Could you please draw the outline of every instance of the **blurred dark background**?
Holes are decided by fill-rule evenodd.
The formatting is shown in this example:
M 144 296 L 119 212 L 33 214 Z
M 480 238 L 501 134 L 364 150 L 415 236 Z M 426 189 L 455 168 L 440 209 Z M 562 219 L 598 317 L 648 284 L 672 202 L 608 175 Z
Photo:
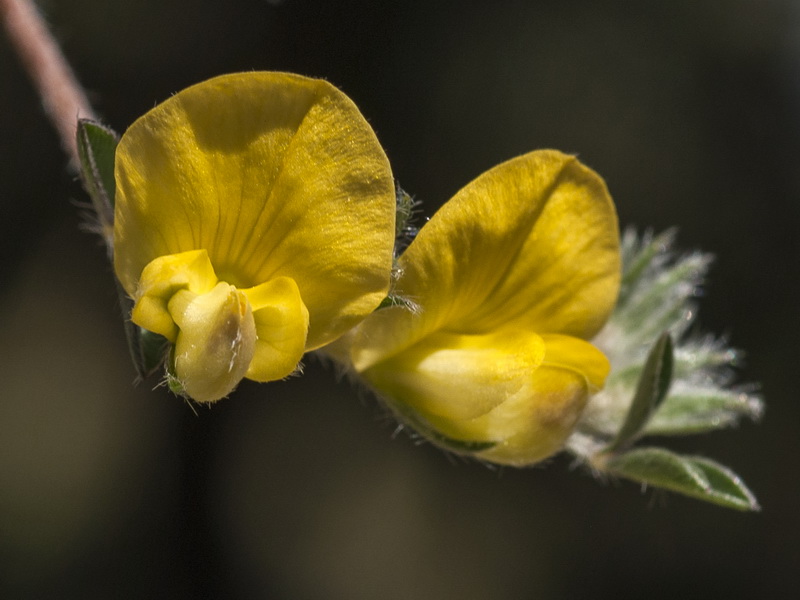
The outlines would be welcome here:
M 769 406 L 763 424 L 675 441 L 672 448 L 712 457 L 734 468 L 757 494 L 764 512 L 743 514 L 624 483 L 600 484 L 562 457 L 536 469 L 495 471 L 448 458 L 401 435 L 369 398 L 360 397 L 312 359 L 302 379 L 267 385 L 243 384 L 233 398 L 197 412 L 152 381 L 134 387 L 110 268 L 96 238 L 80 230 L 83 192 L 68 169 L 59 142 L 6 39 L 0 35 L 0 595 L 4 598 L 301 598 L 305 599 L 742 598 L 792 598 L 800 583 L 800 409 L 798 405 L 798 230 L 800 219 L 800 4 L 794 0 L 429 2 L 212 0 L 43 0 L 41 6 L 105 123 L 120 131 L 149 108 L 185 86 L 224 72 L 258 69 L 286 70 L 328 79 L 352 97 L 375 128 L 403 187 L 424 201 L 427 214 L 481 171 L 527 150 L 549 146 L 575 153 L 605 177 L 617 203 L 621 224 L 660 229 L 678 225 L 680 247 L 710 251 L 718 257 L 701 305 L 700 324 L 748 352 L 739 380 L 760 382 Z

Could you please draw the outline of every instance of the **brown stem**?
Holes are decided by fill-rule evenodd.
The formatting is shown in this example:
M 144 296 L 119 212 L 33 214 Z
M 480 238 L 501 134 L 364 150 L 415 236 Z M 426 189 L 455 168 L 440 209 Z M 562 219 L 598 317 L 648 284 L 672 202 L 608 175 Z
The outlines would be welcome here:
M 76 128 L 78 118 L 96 119 L 85 95 L 72 70 L 62 54 L 58 45 L 48 30 L 39 12 L 30 0 L 0 0 L 0 18 L 5 25 L 8 35 L 20 58 L 37 88 L 48 116 L 60 135 L 63 147 L 75 167 L 79 164 L 76 141 Z

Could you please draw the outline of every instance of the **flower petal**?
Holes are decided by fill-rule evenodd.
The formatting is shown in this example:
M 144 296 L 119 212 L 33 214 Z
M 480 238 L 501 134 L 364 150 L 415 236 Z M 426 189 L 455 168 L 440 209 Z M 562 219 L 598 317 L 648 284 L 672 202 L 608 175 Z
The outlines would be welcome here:
M 463 188 L 433 216 L 400 259 L 401 277 L 395 291 L 422 306 L 421 315 L 400 311 L 382 311 L 362 326 L 354 347 L 353 361 L 358 370 L 413 344 L 433 331 L 444 330 L 478 334 L 509 327 L 518 327 L 539 333 L 561 333 L 587 339 L 597 332 L 610 314 L 618 292 L 620 272 L 619 242 L 615 209 L 601 178 L 573 157 L 547 149 L 526 154 L 491 169 Z
M 334 339 L 377 306 L 388 288 L 394 233 L 394 186 L 388 162 L 370 126 L 347 97 L 326 82 L 288 74 L 259 72 L 225 75 L 188 88 L 164 102 L 135 122 L 121 139 L 116 156 L 115 268 L 127 293 L 133 294 L 144 266 L 158 256 L 205 248 L 220 279 L 241 288 L 252 287 L 285 275 L 295 280 L 311 317 L 306 347 L 310 349 Z
M 496 442 L 492 448 L 479 452 L 475 456 L 495 463 L 522 466 L 533 464 L 544 459 L 558 451 L 571 433 L 581 414 L 588 398 L 588 389 L 586 379 L 574 370 L 544 365 L 531 374 L 525 386 L 515 395 L 486 414 L 472 420 L 448 420 L 432 414 L 420 412 L 419 417 L 446 437 L 467 442 Z
M 410 372 L 394 380 L 406 378 L 412 381 L 423 370 L 416 365 L 405 365 L 400 360 L 410 352 L 404 352 L 365 372 L 364 376 L 387 395 L 390 405 L 399 403 L 398 412 L 402 415 L 410 408 L 416 412 L 413 416 L 445 438 L 469 444 L 494 443 L 490 449 L 478 452 L 475 456 L 498 463 L 521 466 L 535 463 L 558 451 L 572 431 L 583 410 L 591 389 L 602 387 L 609 370 L 609 363 L 603 354 L 588 342 L 568 336 L 546 335 L 539 339 L 541 354 L 533 367 L 513 373 L 515 385 L 511 387 L 506 380 L 497 386 L 489 376 L 476 377 L 474 373 L 459 374 L 466 380 L 454 391 L 449 411 L 438 410 L 436 403 L 419 401 L 412 393 L 398 394 L 397 387 L 387 386 L 385 380 L 375 381 L 372 374 L 384 364 L 399 368 L 416 367 L 416 373 Z M 491 410 L 479 414 L 466 412 L 459 405 L 473 406 L 475 398 L 495 395 Z M 508 354 L 519 353 L 525 346 L 509 334 L 507 349 Z M 478 370 L 491 371 L 503 363 L 487 362 L 482 365 L 461 365 Z M 430 394 L 441 393 L 441 389 L 431 385 L 426 391 Z M 482 400 L 482 406 L 490 406 L 489 402 Z
M 179 330 L 168 308 L 169 301 L 179 290 L 189 290 L 196 294 L 203 294 L 213 289 L 218 280 L 205 250 L 196 250 L 156 258 L 145 267 L 133 296 L 136 301 L 131 317 L 134 323 L 148 330 L 162 335 L 174 343 Z
M 309 320 L 308 311 L 303 303 L 296 283 L 289 277 L 280 277 L 269 282 L 243 291 L 252 306 L 257 337 L 253 359 L 246 374 L 247 378 L 263 382 L 281 379 L 295 371 L 305 349 L 305 343 Z
M 574 337 L 555 334 L 547 334 L 542 336 L 546 350 L 543 365 L 560 368 L 574 371 L 584 377 L 591 393 L 595 393 L 604 387 L 605 381 L 610 371 L 610 362 L 602 352 L 590 343 Z
M 245 294 L 228 284 L 220 281 L 209 293 L 197 294 L 189 290 L 180 290 L 169 300 L 169 311 L 179 329 L 174 350 L 174 372 L 186 393 L 197 402 L 212 402 L 220 399 L 232 392 L 245 375 L 254 353 L 256 334 L 252 312 Z
M 401 353 L 368 369 L 362 374 L 371 384 L 395 401 L 400 402 L 420 411 L 448 419 L 473 419 L 487 413 L 517 394 L 540 364 L 545 354 L 545 347 L 539 335 L 523 332 L 507 332 L 482 336 L 439 333 L 428 336 L 425 340 Z
M 501 440 L 493 447 L 475 455 L 479 458 L 501 464 L 524 466 L 536 463 L 559 451 L 567 438 L 571 435 L 588 399 L 589 395 L 585 378 L 575 371 L 544 365 L 538 371 L 528 391 L 530 396 L 527 400 L 521 396 L 505 404 L 482 418 L 485 422 L 471 425 L 484 428 L 488 435 Z

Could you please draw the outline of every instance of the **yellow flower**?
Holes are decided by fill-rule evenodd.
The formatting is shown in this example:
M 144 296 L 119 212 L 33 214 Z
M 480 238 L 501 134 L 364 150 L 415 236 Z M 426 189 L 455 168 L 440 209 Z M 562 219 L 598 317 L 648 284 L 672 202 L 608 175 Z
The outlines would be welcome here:
M 392 262 L 395 194 L 389 163 L 368 123 L 346 96 L 326 82 L 283 73 L 251 72 L 217 77 L 184 90 L 142 116 L 123 135 L 116 152 L 116 194 L 114 244 L 114 267 L 123 288 L 136 301 L 131 320 L 145 329 L 164 335 L 174 346 L 174 372 L 186 393 L 199 402 L 213 401 L 228 395 L 243 377 L 259 381 L 277 380 L 294 372 L 304 352 L 332 342 L 372 311 L 386 295 Z
M 330 352 L 349 363 L 404 420 L 438 444 L 497 463 L 516 465 L 533 464 L 558 450 L 573 428 L 590 394 L 602 387 L 610 367 L 606 357 L 587 341 L 603 326 L 615 303 L 620 279 L 619 241 L 615 209 L 602 179 L 572 157 L 553 151 L 536 151 L 501 164 L 472 181 L 438 211 L 400 258 L 396 293 L 419 306 L 418 312 L 397 306 L 375 312 Z

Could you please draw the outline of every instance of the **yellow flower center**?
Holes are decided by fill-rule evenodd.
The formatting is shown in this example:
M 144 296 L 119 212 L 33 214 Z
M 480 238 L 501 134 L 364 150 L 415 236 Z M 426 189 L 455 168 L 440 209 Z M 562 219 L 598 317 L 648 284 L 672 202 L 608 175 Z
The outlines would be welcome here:
M 211 402 L 229 395 L 244 376 L 259 381 L 279 380 L 295 370 L 304 351 L 308 327 L 308 314 L 295 281 L 288 277 L 279 277 L 244 290 L 218 280 L 205 249 L 159 257 L 148 264 L 142 272 L 131 319 L 141 327 L 165 336 L 174 346 L 174 370 L 179 382 L 188 396 L 200 402 Z

